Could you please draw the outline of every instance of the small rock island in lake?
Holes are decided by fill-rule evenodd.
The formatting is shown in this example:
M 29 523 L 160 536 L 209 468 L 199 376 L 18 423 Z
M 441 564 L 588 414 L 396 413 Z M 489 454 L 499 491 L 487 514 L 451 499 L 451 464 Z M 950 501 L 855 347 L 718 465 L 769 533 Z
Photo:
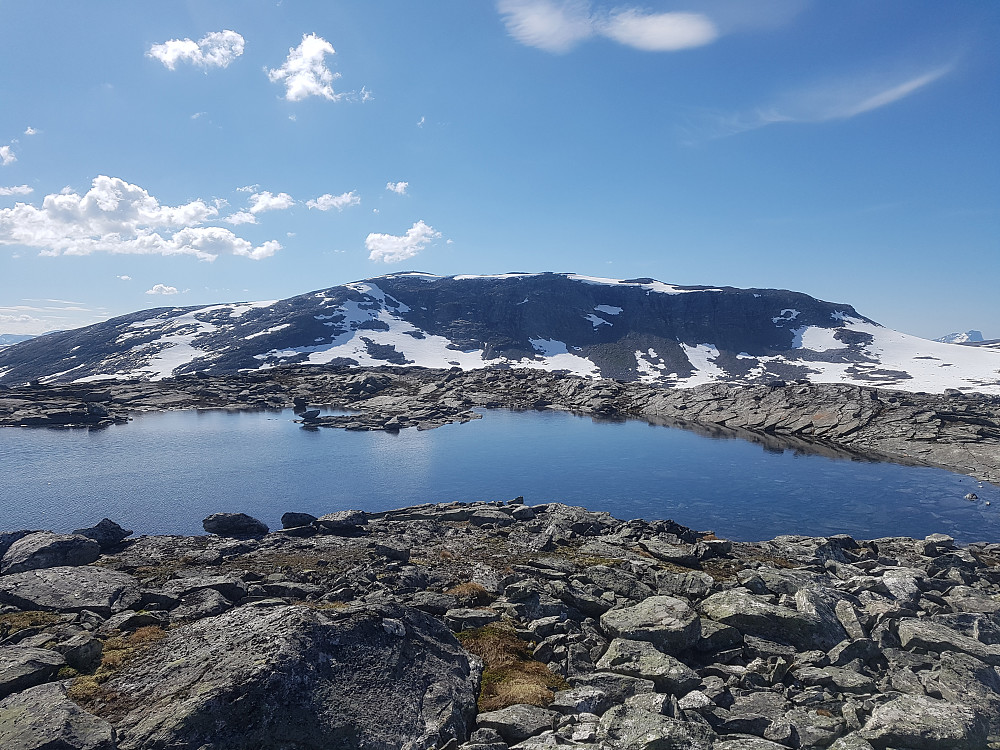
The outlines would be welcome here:
M 514 501 L 432 504 L 379 513 L 287 514 L 276 532 L 243 514 L 215 514 L 204 523 L 212 535 L 138 537 L 108 520 L 71 534 L 21 530 L 0 534 L 0 746 L 5 750 L 183 748 L 210 750 L 343 748 L 485 750 L 552 748 L 739 750 L 911 748 L 969 750 L 992 747 L 1000 725 L 1000 544 L 957 546 L 951 537 L 858 539 L 788 536 L 757 543 L 730 542 L 665 521 L 627 521 L 559 503 L 530 506 Z

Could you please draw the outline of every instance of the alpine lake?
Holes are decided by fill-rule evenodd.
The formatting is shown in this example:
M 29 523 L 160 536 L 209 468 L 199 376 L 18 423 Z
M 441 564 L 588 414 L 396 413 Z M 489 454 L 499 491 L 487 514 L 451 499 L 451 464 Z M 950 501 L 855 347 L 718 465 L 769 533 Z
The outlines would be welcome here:
M 485 411 L 482 419 L 424 431 L 408 429 L 395 433 L 302 428 L 291 411 L 187 411 L 139 414 L 130 423 L 98 430 L 11 428 L 0 430 L 0 530 L 43 529 L 66 532 L 108 517 L 139 534 L 201 534 L 201 520 L 214 512 L 245 512 L 278 529 L 282 512 L 297 511 L 318 515 L 348 508 L 376 511 L 430 502 L 525 499 L 528 504 L 556 501 L 608 512 L 619 518 L 668 519 L 733 540 L 761 540 L 784 534 L 827 535 L 846 533 L 860 539 L 948 533 L 960 541 L 1000 541 L 1000 488 L 945 470 L 821 454 L 798 445 L 720 437 L 638 421 L 603 421 L 552 411 Z

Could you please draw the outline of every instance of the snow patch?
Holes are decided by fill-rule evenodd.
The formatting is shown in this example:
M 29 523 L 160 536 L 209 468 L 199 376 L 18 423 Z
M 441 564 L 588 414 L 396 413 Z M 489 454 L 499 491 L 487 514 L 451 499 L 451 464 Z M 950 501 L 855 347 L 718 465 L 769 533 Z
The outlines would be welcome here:
M 594 309 L 595 311 L 610 315 L 617 315 L 623 312 L 623 308 L 614 306 L 606 305 L 597 305 Z
M 772 322 L 777 323 L 784 321 L 791 321 L 796 319 L 801 314 L 800 311 L 793 309 L 782 309 L 779 315 L 772 318 Z
M 584 318 L 591 322 L 595 330 L 601 325 L 606 325 L 611 326 L 611 323 L 598 316 L 591 313 L 584 316 Z
M 836 328 L 826 328 L 815 326 L 803 326 L 792 330 L 793 336 L 792 347 L 798 349 L 806 349 L 818 352 L 822 352 L 840 349 L 846 349 L 849 345 L 835 338 L 836 333 L 842 329 Z
M 291 327 L 291 324 L 284 324 L 278 325 L 262 331 L 245 336 L 244 339 L 248 340 L 273 333 Z
M 699 344 L 692 346 L 681 343 L 680 345 L 695 371 L 687 378 L 679 379 L 678 387 L 688 388 L 723 380 L 727 377 L 727 373 L 716 364 L 715 360 L 721 354 L 715 344 Z

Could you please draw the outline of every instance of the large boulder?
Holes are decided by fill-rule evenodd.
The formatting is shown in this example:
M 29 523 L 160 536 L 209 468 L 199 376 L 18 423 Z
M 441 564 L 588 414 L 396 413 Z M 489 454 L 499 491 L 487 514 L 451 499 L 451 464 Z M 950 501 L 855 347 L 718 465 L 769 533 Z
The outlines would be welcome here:
M 75 530 L 71 533 L 81 535 L 92 539 L 98 543 L 102 551 L 112 549 L 133 533 L 132 530 L 125 529 L 115 522 L 105 517 L 94 526 Z
M 84 566 L 80 567 L 58 567 L 34 570 L 8 575 L 0 576 L 0 604 L 9 604 L 24 610 L 41 610 L 72 611 L 91 610 L 103 616 L 126 609 L 139 601 L 140 595 L 138 581 L 130 575 L 100 567 Z
M 481 666 L 440 622 L 417 610 L 388 605 L 321 611 L 299 606 L 260 607 L 248 605 L 172 630 L 167 638 L 134 660 L 103 686 L 101 694 L 115 699 L 120 750 L 157 747 L 186 747 L 224 750 L 319 750 L 327 748 L 381 750 L 427 750 L 445 745 L 451 738 L 466 741 L 475 711 Z
M 206 532 L 220 536 L 244 539 L 261 537 L 267 534 L 269 530 L 268 526 L 262 522 L 244 513 L 214 513 L 203 520 L 203 527 Z
M 480 713 L 476 720 L 477 726 L 496 730 L 507 744 L 515 744 L 553 728 L 555 721 L 559 714 L 555 711 L 524 704 L 518 704 L 496 711 Z
M 49 683 L 31 688 L 0 701 L 0 748 L 7 750 L 116 750 L 115 732 L 108 722 L 85 711 L 67 697 L 65 687 L 60 683 Z
M 600 619 L 601 626 L 605 632 L 615 637 L 646 641 L 665 653 L 677 653 L 695 644 L 701 636 L 700 620 L 697 614 L 685 600 L 668 596 L 652 596 L 633 606 L 609 610 Z
M 62 654 L 48 649 L 12 645 L 0 646 L 0 699 L 11 694 L 51 680 L 59 669 L 67 664 Z
M 100 546 L 92 539 L 78 535 L 57 534 L 46 531 L 42 531 L 27 535 L 11 544 L 0 562 L 0 574 L 13 574 L 31 570 L 64 566 L 76 566 L 87 565 L 97 560 L 100 555 Z
M 792 645 L 801 650 L 819 649 L 826 651 L 845 639 L 846 635 L 838 620 L 818 614 L 817 607 L 809 606 L 808 602 L 802 600 L 803 611 L 770 603 L 756 596 L 745 588 L 736 588 L 711 595 L 699 604 L 700 613 L 709 619 L 735 628 L 741 633 Z M 800 592 L 796 594 L 797 603 L 800 598 Z
M 711 750 L 716 737 L 713 731 L 704 724 L 684 721 L 625 705 L 620 705 L 612 708 L 602 716 L 598 736 L 605 746 L 619 750 Z
M 877 749 L 904 747 L 914 750 L 982 750 L 987 747 L 987 723 L 984 716 L 977 710 L 967 705 L 953 703 L 924 696 L 903 695 L 877 707 L 859 734 Z
M 606 651 L 596 665 L 597 669 L 652 680 L 660 691 L 680 696 L 684 695 L 698 686 L 702 679 L 696 672 L 679 660 L 661 652 L 648 642 L 616 638 L 609 645 Z

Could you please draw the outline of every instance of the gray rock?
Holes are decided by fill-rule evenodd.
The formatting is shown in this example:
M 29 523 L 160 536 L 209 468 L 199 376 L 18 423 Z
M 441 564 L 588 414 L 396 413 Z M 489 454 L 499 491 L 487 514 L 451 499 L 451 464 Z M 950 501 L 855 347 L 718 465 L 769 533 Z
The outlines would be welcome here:
M 761 738 L 748 735 L 743 735 L 737 738 L 718 740 L 713 746 L 712 750 L 787 750 L 787 746 Z
M 66 665 L 66 660 L 60 653 L 47 649 L 13 645 L 0 647 L 0 699 L 9 695 L 51 680 L 59 669 Z
M 922 696 L 903 695 L 875 708 L 871 716 L 859 734 L 879 750 L 892 747 L 903 747 L 915 750 L 983 750 L 986 746 L 987 722 L 979 712 L 968 706 Z
M 594 672 L 589 674 L 569 677 L 568 681 L 574 688 L 585 687 L 595 688 L 605 693 L 612 704 L 621 704 L 628 698 L 643 693 L 653 693 L 656 687 L 652 681 L 608 672 Z
M 229 576 L 191 576 L 171 579 L 165 582 L 161 589 L 161 593 L 178 598 L 184 597 L 196 591 L 207 589 L 215 590 L 231 601 L 238 601 L 247 595 L 247 587 L 244 582 Z
M 907 618 L 900 621 L 898 627 L 898 634 L 900 642 L 905 649 L 919 648 L 934 652 L 957 651 L 966 653 L 992 666 L 1000 666 L 1000 646 L 986 645 L 970 637 L 962 635 L 943 624 Z
M 14 542 L 9 548 L 0 561 L 0 574 L 13 574 L 32 570 L 65 566 L 82 566 L 96 561 L 100 555 L 100 548 L 97 542 L 86 537 L 75 535 L 56 534 L 51 532 L 43 531 L 30 534 Z
M 214 513 L 203 520 L 203 527 L 206 532 L 224 537 L 239 538 L 257 538 L 266 535 L 269 530 L 266 524 L 244 513 Z
M 991 731 L 1000 733 L 1000 670 L 964 653 L 956 652 L 943 652 L 936 670 L 924 673 L 924 686 L 928 694 L 935 695 L 954 703 L 965 703 L 981 708 L 989 720 Z
M 0 604 L 10 604 L 25 610 L 51 610 L 75 612 L 89 610 L 107 618 L 111 613 L 126 609 L 138 601 L 140 596 L 138 582 L 131 575 L 99 567 L 84 566 L 80 567 L 58 567 L 34 570 L 0 577 Z
M 801 650 L 820 648 L 825 651 L 842 641 L 846 635 L 836 619 L 837 626 L 835 630 L 824 630 L 825 621 L 815 614 L 772 604 L 755 596 L 745 589 L 736 588 L 716 593 L 701 602 L 699 609 L 705 617 L 733 627 L 746 635 L 753 635 L 780 642 L 787 642 Z
M 567 714 L 590 713 L 600 715 L 610 707 L 611 701 L 604 691 L 592 686 L 582 686 L 555 692 L 553 700 L 549 707 L 552 710 Z
M 699 598 L 708 594 L 711 590 L 714 580 L 708 574 L 698 571 L 694 571 L 683 573 L 677 573 L 666 571 L 661 571 L 656 574 L 658 593 L 663 594 Z
M 555 711 L 549 710 L 526 704 L 517 704 L 500 710 L 480 713 L 476 718 L 476 725 L 481 728 L 491 728 L 498 732 L 505 742 L 509 744 L 515 744 L 553 728 L 556 718 L 560 715 Z
M 830 750 L 875 750 L 872 744 L 855 732 L 846 736 L 839 738 L 830 746 Z
M 651 643 L 620 638 L 615 638 L 609 645 L 607 650 L 596 665 L 597 669 L 645 679 L 652 680 L 659 691 L 681 696 L 698 686 L 702 680 L 696 672 L 677 659 L 656 649 Z
M 463 608 L 449 609 L 444 616 L 446 624 L 455 632 L 482 627 L 486 625 L 499 620 L 501 616 L 497 611 L 487 609 Z
M 85 711 L 67 697 L 65 687 L 59 683 L 50 683 L 30 688 L 0 701 L 0 746 L 5 750 L 117 750 L 114 730 L 109 723 Z
M 212 747 L 230 750 L 277 750 L 290 747 L 315 748 L 424 750 L 466 740 L 474 714 L 481 669 L 440 622 L 416 610 L 392 606 L 356 607 L 326 613 L 295 605 L 262 608 L 247 604 L 216 618 L 207 618 L 171 631 L 167 638 L 129 663 L 103 687 L 128 697 L 128 710 L 116 725 L 120 735 L 119 750 L 158 747 Z
M 701 636 L 700 620 L 697 614 L 685 600 L 669 596 L 652 596 L 631 607 L 610 610 L 600 617 L 601 628 L 610 635 L 627 639 L 648 641 L 665 653 L 677 653 L 695 644 Z
M 221 614 L 234 607 L 234 603 L 213 588 L 196 589 L 183 597 L 179 606 L 171 610 L 169 617 L 171 623 L 177 623 L 214 617 Z
M 353 533 L 357 531 L 368 522 L 367 515 L 364 511 L 356 510 L 346 510 L 324 515 L 314 520 L 313 525 L 323 530 L 334 533 Z
M 113 549 L 134 532 L 127 530 L 108 518 L 104 518 L 94 526 L 75 530 L 71 533 L 91 538 L 98 543 L 102 551 Z
M 296 528 L 311 525 L 318 518 L 312 514 L 297 512 L 286 512 L 281 517 L 281 521 L 283 529 Z
M 103 654 L 103 643 L 88 632 L 81 632 L 65 640 L 61 640 L 53 646 L 53 650 L 57 651 L 63 655 L 68 665 L 81 672 L 92 672 L 99 664 Z
M 629 706 L 615 706 L 605 713 L 601 720 L 598 736 L 600 740 L 616 750 L 711 750 L 716 737 L 713 731 L 704 725 L 683 721 Z

